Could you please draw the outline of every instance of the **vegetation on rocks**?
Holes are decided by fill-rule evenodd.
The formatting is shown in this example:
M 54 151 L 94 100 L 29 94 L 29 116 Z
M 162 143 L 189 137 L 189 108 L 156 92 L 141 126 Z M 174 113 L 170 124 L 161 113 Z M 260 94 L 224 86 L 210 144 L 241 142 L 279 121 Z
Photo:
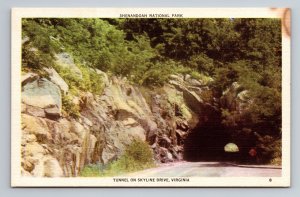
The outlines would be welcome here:
M 130 145 L 126 148 L 124 154 L 117 160 L 105 165 L 101 164 L 94 164 L 85 166 L 80 175 L 84 177 L 105 176 L 111 176 L 131 172 L 142 170 L 148 168 L 154 167 L 155 165 L 154 159 L 153 152 L 149 145 L 145 142 L 139 139 L 134 139 Z

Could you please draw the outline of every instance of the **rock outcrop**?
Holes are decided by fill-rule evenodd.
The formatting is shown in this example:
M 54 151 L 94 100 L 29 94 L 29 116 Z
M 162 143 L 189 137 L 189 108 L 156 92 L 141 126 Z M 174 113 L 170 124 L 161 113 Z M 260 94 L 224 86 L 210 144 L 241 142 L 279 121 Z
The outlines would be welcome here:
M 241 114 L 245 113 L 249 107 L 251 103 L 252 102 L 253 102 L 249 95 L 249 91 L 243 88 L 236 82 L 234 82 L 228 89 L 224 91 L 222 96 L 220 100 L 220 103 L 221 107 L 228 109 L 231 111 L 235 111 L 236 113 Z
M 69 87 L 68 85 L 60 76 L 56 71 L 55 69 L 51 68 L 44 68 L 44 69 L 48 74 L 51 82 L 52 82 L 58 86 L 63 92 L 65 94 L 69 91 Z
M 54 84 L 48 80 L 44 78 L 42 78 L 29 83 L 26 83 L 22 88 L 22 101 L 23 103 L 28 105 L 45 109 L 46 108 L 54 106 L 61 108 L 62 104 L 61 99 L 61 93 L 59 88 Z
M 138 138 L 148 142 L 155 154 L 156 162 L 171 162 L 182 159 L 184 141 L 190 130 L 201 121 L 200 114 L 208 106 L 201 98 L 201 88 L 206 87 L 202 83 L 190 77 L 186 80 L 183 76 L 172 75 L 170 81 L 160 91 L 147 89 L 143 90 L 139 87 L 130 84 L 127 80 L 116 77 L 109 78 L 105 73 L 99 70 L 92 71 L 102 76 L 105 87 L 102 95 L 95 95 L 89 92 L 81 92 L 79 96 L 73 98 L 73 104 L 79 106 L 81 112 L 76 119 L 62 114 L 62 96 L 68 93 L 69 87 L 54 69 L 48 67 L 49 80 L 33 73 L 29 73 L 22 77 L 22 175 L 27 176 L 63 177 L 72 176 L 78 176 L 85 165 L 95 163 L 106 164 L 120 157 L 133 139 Z M 65 54 L 61 54 L 56 57 L 59 64 L 66 66 L 80 77 L 80 71 L 69 56 Z

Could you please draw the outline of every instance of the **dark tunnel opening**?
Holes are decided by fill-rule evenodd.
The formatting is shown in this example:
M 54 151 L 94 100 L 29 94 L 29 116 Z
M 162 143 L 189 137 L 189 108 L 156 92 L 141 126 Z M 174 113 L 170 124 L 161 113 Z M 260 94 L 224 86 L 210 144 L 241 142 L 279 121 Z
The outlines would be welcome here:
M 184 145 L 184 160 L 189 161 L 223 161 L 229 159 L 229 154 L 224 152 L 224 147 L 230 140 L 230 136 L 226 132 L 222 125 L 218 124 L 212 124 L 206 123 L 208 124 L 200 125 L 196 126 L 189 134 L 185 140 Z
M 203 107 L 202 116 L 199 116 L 199 120 L 198 125 L 191 130 L 185 140 L 184 143 L 183 159 L 187 161 L 228 161 L 237 160 L 240 156 L 240 152 L 231 153 L 225 152 L 224 147 L 227 143 L 233 142 L 234 144 L 232 137 L 228 131 L 224 126 L 222 122 L 221 112 L 210 105 L 207 105 Z
M 257 163 L 257 156 L 254 156 L 249 155 L 249 151 L 255 147 L 257 143 L 258 139 L 253 132 L 247 132 L 243 131 L 243 128 L 229 128 L 225 127 L 222 123 L 222 119 L 221 112 L 215 108 L 209 105 L 207 105 L 202 108 L 203 109 L 202 114 L 199 118 L 199 122 L 188 134 L 183 143 L 183 159 L 187 161 L 225 161 L 241 163 Z M 224 147 L 229 143 L 234 143 L 238 148 L 238 152 L 225 152 Z M 260 150 L 257 148 L 257 154 L 258 156 Z
M 252 157 L 249 152 L 255 145 L 257 141 L 256 137 L 252 134 L 240 136 L 232 136 L 227 128 L 224 127 L 218 119 L 214 119 L 214 121 L 210 121 L 204 124 L 199 124 L 193 129 L 189 133 L 185 140 L 184 139 L 183 159 L 187 161 L 224 161 L 242 163 L 257 163 L 256 157 Z M 239 150 L 238 152 L 225 152 L 224 148 L 227 143 L 232 143 L 236 144 Z M 255 149 L 259 152 L 261 150 Z

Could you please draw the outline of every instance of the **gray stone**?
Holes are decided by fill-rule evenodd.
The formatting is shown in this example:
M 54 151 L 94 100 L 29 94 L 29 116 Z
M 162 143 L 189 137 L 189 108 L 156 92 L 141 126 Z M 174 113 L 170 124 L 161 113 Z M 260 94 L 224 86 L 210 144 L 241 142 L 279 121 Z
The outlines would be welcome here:
M 188 74 L 186 74 L 184 79 L 187 81 L 187 80 L 191 78 L 192 77 Z
M 171 76 L 170 74 L 170 79 L 178 81 L 183 82 L 184 80 L 183 76 L 176 75 L 172 74 Z
M 162 139 L 164 140 L 169 144 L 171 144 L 171 140 L 167 135 L 163 135 Z
M 29 157 L 30 158 L 28 158 L 25 160 L 21 162 L 21 164 L 25 171 L 30 172 L 34 169 L 35 165 L 34 164 L 34 160 L 33 159 Z
M 126 128 L 126 132 L 130 138 L 129 140 L 136 138 L 138 138 L 144 141 L 146 140 L 145 131 L 141 126 L 134 126 L 136 127 L 131 127 L 127 129 Z M 122 139 L 121 138 L 121 142 L 124 142 L 124 144 L 129 144 L 125 142 L 128 140 Z
M 183 97 L 185 101 L 185 102 L 190 109 L 196 113 L 199 114 L 201 113 L 201 110 L 203 105 L 203 101 L 195 92 L 191 91 L 188 90 L 185 86 L 181 84 L 176 81 L 170 80 L 169 83 L 175 87 L 178 90 L 183 92 Z
M 145 125 L 146 126 L 142 125 L 145 129 L 147 132 L 147 138 L 149 139 L 157 135 L 158 126 L 157 125 L 154 121 L 150 120 L 147 120 Z
M 190 85 L 198 87 L 202 87 L 203 85 L 201 82 L 195 79 L 190 79 L 186 81 L 190 84 Z
M 60 109 L 62 104 L 61 101 L 61 96 L 60 89 L 55 84 L 44 78 L 41 79 L 37 80 L 36 80 L 30 83 L 27 83 L 22 89 L 22 102 L 28 105 L 29 105 L 41 108 L 48 108 L 54 106 L 58 106 Z
M 61 77 L 56 71 L 55 69 L 51 68 L 46 68 L 45 66 L 44 70 L 49 74 L 50 81 L 57 85 L 65 94 L 69 91 L 69 87 L 68 85 Z
M 37 140 L 36 136 L 33 134 L 29 134 L 25 132 L 22 132 L 22 135 L 21 142 L 23 146 L 26 146 L 27 143 L 36 142 Z
M 26 43 L 30 40 L 28 36 L 24 36 L 22 39 L 22 45 Z

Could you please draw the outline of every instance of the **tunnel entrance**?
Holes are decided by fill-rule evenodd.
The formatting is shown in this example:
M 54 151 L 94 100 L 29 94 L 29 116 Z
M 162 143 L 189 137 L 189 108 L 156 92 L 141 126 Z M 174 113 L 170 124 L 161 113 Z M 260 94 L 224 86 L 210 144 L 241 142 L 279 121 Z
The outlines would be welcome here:
M 184 145 L 184 160 L 189 161 L 224 161 L 229 159 L 229 155 L 224 150 L 224 146 L 230 141 L 230 137 L 227 133 L 222 125 L 218 124 L 210 124 L 209 123 L 202 125 L 197 125 L 189 134 L 185 140 Z
M 259 147 L 257 145 L 260 139 L 255 134 L 255 132 L 251 132 L 251 129 L 243 128 L 244 127 L 236 128 L 226 128 L 222 123 L 221 112 L 210 106 L 205 106 L 202 115 L 199 115 L 199 121 L 197 125 L 193 129 L 189 131 L 186 137 L 183 142 L 183 159 L 187 161 L 225 161 L 241 163 L 261 163 L 260 158 L 262 158 L 263 150 Z M 224 148 L 227 143 L 233 143 L 238 147 L 238 151 L 225 152 Z M 251 150 L 257 152 L 254 154 L 251 153 Z

